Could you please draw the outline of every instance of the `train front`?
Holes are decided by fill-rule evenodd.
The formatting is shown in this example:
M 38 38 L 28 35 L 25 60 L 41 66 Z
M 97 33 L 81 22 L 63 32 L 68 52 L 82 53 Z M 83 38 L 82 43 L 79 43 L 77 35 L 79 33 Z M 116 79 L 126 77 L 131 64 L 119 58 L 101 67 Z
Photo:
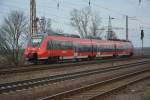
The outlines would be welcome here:
M 31 38 L 25 50 L 24 55 L 27 60 L 31 62 L 35 62 L 36 61 L 43 56 L 45 51 L 43 50 L 41 44 L 42 46 L 43 37 L 41 36 L 35 36 L 37 37 L 32 37 L 32 40 Z

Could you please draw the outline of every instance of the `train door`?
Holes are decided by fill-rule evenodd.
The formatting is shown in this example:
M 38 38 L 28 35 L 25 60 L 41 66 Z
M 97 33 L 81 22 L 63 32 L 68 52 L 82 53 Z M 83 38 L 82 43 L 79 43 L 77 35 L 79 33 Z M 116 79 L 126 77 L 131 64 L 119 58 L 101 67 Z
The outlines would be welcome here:
M 96 57 L 98 52 L 98 46 L 96 44 L 92 47 L 95 47 L 93 48 L 94 52 L 94 56 Z
M 117 56 L 117 44 L 115 42 L 114 47 L 114 56 Z
M 90 39 L 90 40 L 91 48 L 90 46 L 91 50 L 90 48 L 91 56 L 90 54 L 91 58 L 94 54 L 93 55 L 94 51 L 93 48 L 94 50 L 93 43 L 92 39 Z
M 75 59 L 76 57 L 77 59 L 79 50 L 78 46 L 80 46 L 76 43 L 73 43 L 74 56 Z
M 53 57 L 54 56 L 53 53 L 53 49 L 54 51 L 53 46 L 52 40 L 49 40 L 48 43 L 47 47 L 48 51 L 49 58 Z
M 97 53 L 97 46 L 93 41 L 91 38 L 91 50 L 90 50 L 92 58 L 96 57 Z

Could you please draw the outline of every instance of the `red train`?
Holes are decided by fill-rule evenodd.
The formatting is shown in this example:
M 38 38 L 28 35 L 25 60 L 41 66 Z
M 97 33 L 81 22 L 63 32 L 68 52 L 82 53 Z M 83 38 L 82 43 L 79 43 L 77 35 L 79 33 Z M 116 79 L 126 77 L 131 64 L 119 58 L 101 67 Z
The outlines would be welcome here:
M 67 59 L 72 59 L 79 60 L 77 59 L 87 58 L 91 59 L 97 57 L 112 56 L 116 56 L 125 55 L 132 56 L 133 54 L 133 46 L 131 42 L 130 41 L 112 40 L 106 40 L 90 39 L 86 39 L 75 37 L 62 36 L 54 35 L 49 35 L 44 36 L 33 36 L 29 44 L 25 50 L 24 54 L 27 59 L 31 62 L 38 61 L 38 60 L 57 61 Z

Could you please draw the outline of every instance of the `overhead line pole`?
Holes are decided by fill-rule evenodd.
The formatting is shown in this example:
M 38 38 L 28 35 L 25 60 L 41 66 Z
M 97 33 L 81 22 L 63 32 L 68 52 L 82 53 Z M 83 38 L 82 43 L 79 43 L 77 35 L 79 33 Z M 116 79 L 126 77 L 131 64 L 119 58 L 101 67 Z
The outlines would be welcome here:
M 37 33 L 37 24 L 36 11 L 36 1 L 34 0 L 30 0 L 30 33 L 32 37 L 36 31 Z
M 128 16 L 126 16 L 126 40 L 128 40 Z
M 111 21 L 111 17 L 109 15 L 108 27 L 107 39 L 110 39 L 110 37 L 112 33 L 112 28 Z

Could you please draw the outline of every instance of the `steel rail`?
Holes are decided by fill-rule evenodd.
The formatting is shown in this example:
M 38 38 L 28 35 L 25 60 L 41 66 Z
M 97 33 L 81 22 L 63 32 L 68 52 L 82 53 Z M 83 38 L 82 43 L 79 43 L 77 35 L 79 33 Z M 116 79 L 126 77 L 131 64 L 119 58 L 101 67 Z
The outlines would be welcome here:
M 148 74 L 140 78 L 133 80 L 131 80 L 130 81 L 120 85 L 112 88 L 113 89 L 109 89 L 105 91 L 102 91 L 100 88 L 99 91 L 97 91 L 98 86 L 101 87 L 105 86 L 103 85 L 108 86 L 105 84 L 113 84 L 113 82 L 124 81 L 126 79 L 130 80 L 129 79 L 131 77 L 133 77 L 140 74 L 147 72 L 149 73 L 150 72 L 150 68 L 146 68 L 148 69 L 145 69 L 131 73 L 125 74 L 120 76 L 114 77 L 110 79 L 102 81 L 95 83 L 85 86 L 71 90 L 63 92 L 53 95 L 41 98 L 38 100 L 63 100 L 61 99 L 70 100 L 81 100 L 81 98 L 85 100 L 94 100 L 96 99 L 97 100 L 97 98 L 113 91 L 117 89 L 119 89 L 123 87 L 133 83 L 144 79 L 150 77 L 150 75 Z M 88 95 L 87 99 L 86 98 L 87 94 L 86 93 L 88 91 L 92 91 L 91 95 L 89 92 Z M 98 94 L 97 93 L 93 93 L 95 88 L 96 88 L 96 92 L 98 92 Z M 81 94 L 80 93 L 82 94 L 80 96 L 76 96 L 73 95 Z M 84 97 L 82 96 L 85 96 L 85 99 Z M 70 96 L 74 96 L 73 97 Z M 84 93 L 85 92 L 85 95 Z M 76 97 L 78 98 L 75 98 Z
M 149 76 L 143 76 L 145 77 L 138 78 L 134 80 L 131 80 L 131 81 L 124 84 L 122 84 L 119 86 L 113 88 L 109 90 L 98 94 L 87 99 L 88 100 L 94 100 L 100 97 L 101 96 L 103 96 L 109 93 L 122 88 L 129 85 L 134 83 L 145 79 L 150 78 L 150 74 L 148 75 Z M 124 78 L 128 78 L 133 76 L 134 75 L 143 74 L 141 73 L 149 72 L 150 73 L 150 69 L 149 67 L 149 69 L 145 69 L 141 71 L 132 73 L 128 75 L 121 78 L 121 76 L 119 81 L 123 79 Z M 118 80 L 117 78 L 116 81 Z M 111 80 L 114 81 L 116 80 Z M 133 74 L 133 75 L 132 76 L 132 74 Z
M 5 75 L 16 73 L 20 73 L 32 71 L 43 70 L 52 69 L 66 67 L 75 66 L 82 65 L 95 64 L 100 63 L 104 63 L 118 61 L 122 61 L 130 59 L 137 59 L 150 58 L 150 56 L 145 56 L 143 57 L 135 57 L 127 58 L 123 58 L 109 59 L 111 58 L 107 59 L 99 59 L 92 61 L 94 60 L 90 61 L 87 61 L 72 63 L 55 64 L 53 65 L 54 64 L 50 65 L 45 65 L 39 66 L 41 65 L 36 66 L 32 66 L 32 65 L 27 66 L 27 65 L 22 67 L 18 67 L 8 68 L 6 66 L 6 70 L 5 68 L 0 69 L 0 76 Z
M 12 91 L 20 90 L 26 88 L 37 86 L 43 85 L 45 84 L 54 83 L 67 80 L 78 78 L 89 75 L 97 74 L 111 71 L 116 70 L 132 67 L 134 67 L 138 65 L 142 65 L 145 64 L 150 63 L 150 61 L 148 60 L 143 60 L 145 61 L 133 63 L 127 64 L 116 66 L 114 66 L 106 68 L 98 68 L 96 69 L 83 71 L 70 73 L 64 74 L 54 75 L 46 77 L 32 79 L 30 80 L 19 81 L 7 83 L 0 84 L 0 93 L 2 93 Z

